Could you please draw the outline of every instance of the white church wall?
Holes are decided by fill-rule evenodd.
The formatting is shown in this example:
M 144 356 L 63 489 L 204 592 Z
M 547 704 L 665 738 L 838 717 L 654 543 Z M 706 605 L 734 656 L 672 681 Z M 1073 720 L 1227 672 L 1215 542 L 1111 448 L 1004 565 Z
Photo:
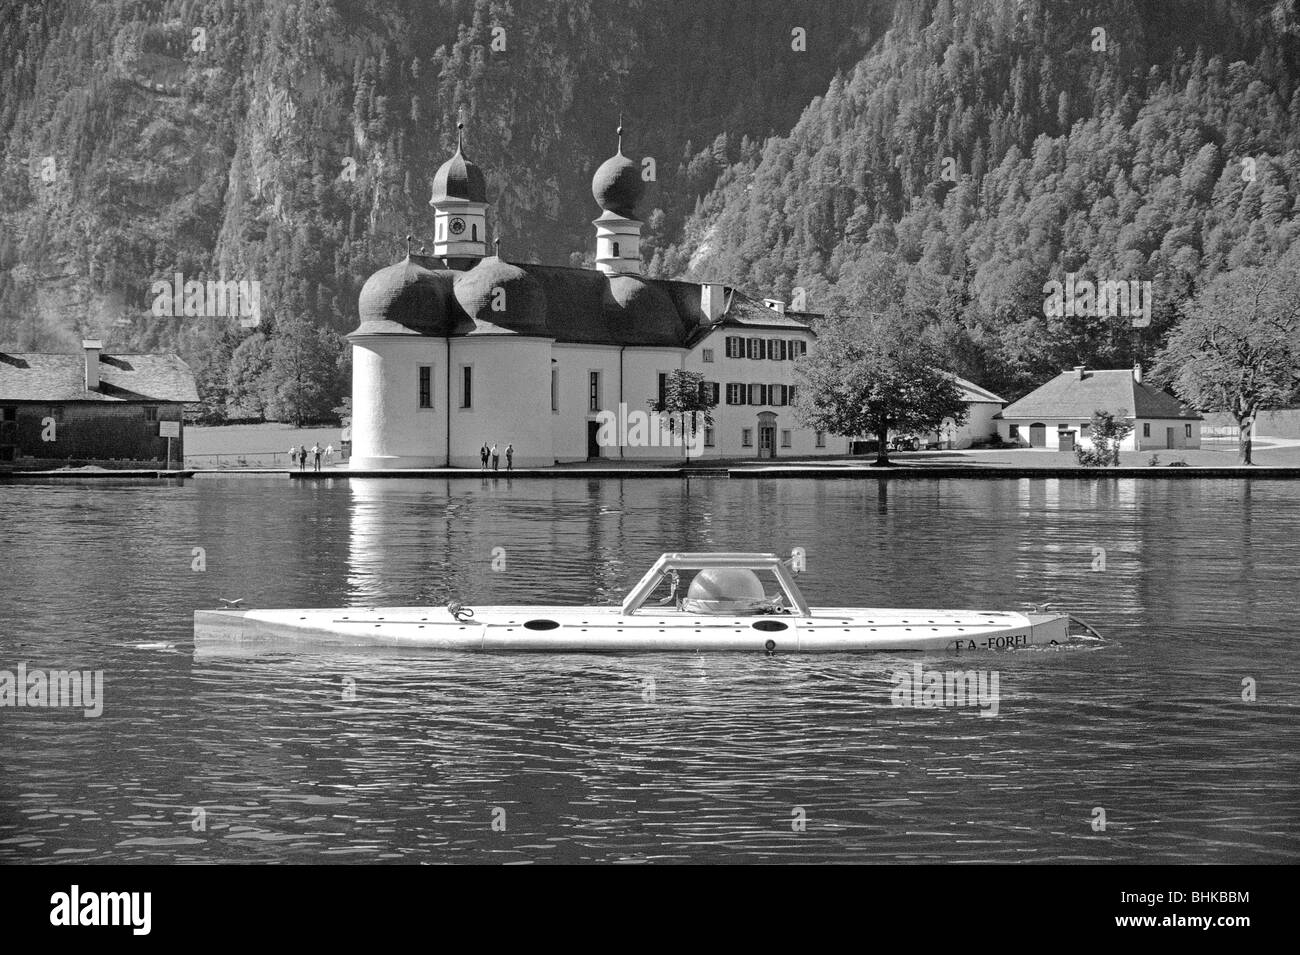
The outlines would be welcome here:
M 444 462 L 446 414 L 445 402 L 446 340 L 411 336 L 367 336 L 353 339 L 353 408 L 352 429 L 354 440 L 350 465 L 353 469 L 416 468 L 441 466 Z M 419 408 L 419 366 L 430 366 L 432 408 Z
M 590 375 L 594 372 L 599 375 L 600 408 L 608 403 L 608 396 L 617 394 L 619 370 L 619 348 L 615 346 L 597 346 L 555 343 L 550 356 L 555 362 L 549 367 L 558 373 L 557 385 L 558 411 L 553 411 L 549 395 L 544 408 L 549 413 L 555 459 L 563 463 L 581 462 L 588 459 L 588 421 L 594 421 L 597 413 L 590 408 Z M 617 449 L 608 449 L 601 455 L 617 458 Z
M 552 431 L 548 419 L 538 413 L 550 407 L 550 363 L 552 340 L 503 335 L 499 336 L 471 336 L 451 340 L 451 466 L 456 467 L 480 467 L 479 451 L 482 444 L 497 444 L 502 470 L 506 466 L 504 450 L 508 444 L 514 445 L 514 467 L 536 467 L 553 465 Z M 464 368 L 472 368 L 469 408 L 465 406 Z

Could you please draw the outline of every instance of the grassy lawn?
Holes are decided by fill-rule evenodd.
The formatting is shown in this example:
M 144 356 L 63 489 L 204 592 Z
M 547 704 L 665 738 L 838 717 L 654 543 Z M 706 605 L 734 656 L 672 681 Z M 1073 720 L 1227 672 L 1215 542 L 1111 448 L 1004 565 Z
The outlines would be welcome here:
M 265 423 L 208 427 L 192 425 L 185 428 L 185 451 L 188 464 L 192 466 L 236 466 L 241 455 L 248 467 L 286 467 L 288 447 L 302 445 L 309 449 L 317 442 L 323 447 L 332 444 L 337 451 L 341 446 L 341 427 L 307 427 L 299 430 L 289 424 Z M 337 466 L 341 461 L 337 452 L 332 463 Z M 216 459 L 216 455 L 230 455 L 235 457 Z

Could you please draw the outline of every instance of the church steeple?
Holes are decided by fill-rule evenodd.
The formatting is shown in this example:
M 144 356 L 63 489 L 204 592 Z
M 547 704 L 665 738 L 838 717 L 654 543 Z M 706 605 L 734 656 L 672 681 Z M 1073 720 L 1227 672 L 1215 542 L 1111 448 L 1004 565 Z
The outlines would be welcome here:
M 601 217 L 593 221 L 597 231 L 596 248 L 596 263 L 598 269 L 609 274 L 639 274 L 641 270 L 639 245 L 642 222 L 636 218 L 636 205 L 645 190 L 638 165 L 622 154 L 622 137 L 625 129 L 621 122 L 617 129 L 618 147 L 616 154 L 601 165 L 593 176 L 592 195 L 603 210 Z
M 449 267 L 462 270 L 469 269 L 486 255 L 486 185 L 482 171 L 463 154 L 464 121 L 457 123 L 457 146 L 454 155 L 440 167 L 434 178 L 430 205 L 435 209 L 435 234 L 433 255 L 444 259 Z

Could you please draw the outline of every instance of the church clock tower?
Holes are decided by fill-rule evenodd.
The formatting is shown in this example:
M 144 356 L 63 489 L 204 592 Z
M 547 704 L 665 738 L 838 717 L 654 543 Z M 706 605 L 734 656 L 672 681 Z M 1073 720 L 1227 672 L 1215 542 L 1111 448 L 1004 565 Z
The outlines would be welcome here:
M 432 255 L 443 259 L 449 268 L 465 271 L 471 268 L 486 255 L 486 187 L 482 170 L 463 155 L 463 123 L 457 123 L 457 151 L 435 174 L 430 204 L 435 210 L 435 233 Z

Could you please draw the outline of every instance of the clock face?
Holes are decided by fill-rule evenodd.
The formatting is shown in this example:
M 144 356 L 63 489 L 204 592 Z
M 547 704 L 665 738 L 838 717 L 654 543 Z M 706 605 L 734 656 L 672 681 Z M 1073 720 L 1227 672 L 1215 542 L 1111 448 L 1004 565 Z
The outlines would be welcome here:
M 449 227 L 452 234 L 458 235 L 464 232 L 466 227 L 465 219 L 456 217 L 451 219 Z

